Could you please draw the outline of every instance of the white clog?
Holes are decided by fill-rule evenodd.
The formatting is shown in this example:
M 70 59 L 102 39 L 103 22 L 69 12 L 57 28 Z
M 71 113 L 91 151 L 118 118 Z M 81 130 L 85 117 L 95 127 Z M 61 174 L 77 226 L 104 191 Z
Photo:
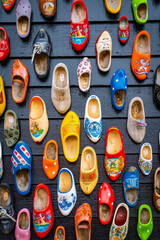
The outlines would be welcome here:
M 151 173 L 152 167 L 152 163 L 153 159 L 152 154 L 152 145 L 151 147 L 150 143 L 144 143 L 141 147 L 140 153 L 139 160 L 138 164 L 141 170 L 144 175 L 149 175 L 150 171 Z

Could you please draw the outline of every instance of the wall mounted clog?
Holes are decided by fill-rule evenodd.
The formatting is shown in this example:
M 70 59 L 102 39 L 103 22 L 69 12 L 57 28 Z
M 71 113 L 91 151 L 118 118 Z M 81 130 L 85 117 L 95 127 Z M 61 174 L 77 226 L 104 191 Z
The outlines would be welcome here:
M 6 99 L 4 85 L 2 77 L 0 75 L 0 117 L 2 115 L 6 107 Z
M 15 0 L 1 0 L 3 8 L 6 10 L 4 11 L 9 11 L 14 5 L 15 4 Z
M 65 240 L 65 228 L 62 226 L 58 226 L 56 229 L 55 233 L 54 240 Z
M 49 188 L 44 184 L 41 184 L 37 185 L 34 192 L 33 211 L 33 224 L 35 232 L 39 238 L 45 238 L 52 228 L 54 221 L 54 214 L 52 204 L 51 194 Z
M 90 31 L 89 26 L 87 10 L 85 3 L 81 0 L 74 0 L 72 4 L 71 11 L 70 31 L 70 40 L 73 48 L 77 51 L 81 51 L 87 44 L 89 40 Z
M 150 37 L 148 32 L 146 31 L 142 31 L 137 34 L 134 44 L 131 61 L 131 67 L 132 71 L 136 77 L 140 80 L 144 80 L 148 76 L 150 69 L 151 52 L 150 45 Z
M 115 127 L 112 127 L 108 129 L 106 137 L 106 141 L 105 158 L 105 169 L 107 174 L 110 179 L 114 181 L 114 180 L 118 179 L 122 172 L 124 168 L 125 164 L 125 155 L 123 141 L 122 135 L 119 129 Z
M 154 176 L 154 187 L 153 198 L 154 204 L 157 210 L 160 211 L 160 167 L 156 169 Z
M 39 0 L 39 8 L 41 12 L 46 18 L 54 16 L 54 15 L 56 11 L 56 0 Z
M 99 172 L 98 174 L 98 169 L 97 158 L 96 153 L 92 147 L 85 147 L 82 152 L 81 158 L 80 171 L 80 185 L 82 190 L 85 194 L 89 194 L 93 191 L 97 184 L 98 180 Z
M 132 0 L 132 7 L 135 20 L 138 24 L 145 24 L 147 22 L 148 18 L 148 4 L 147 0 Z
M 154 91 L 154 100 L 158 108 L 160 108 L 160 65 L 159 65 L 156 70 L 155 82 Z
M 105 0 L 105 4 L 107 11 L 111 13 L 111 14 L 115 14 L 119 12 L 121 7 L 121 0 L 113 0 L 115 1 L 111 0 Z
M 4 28 L 0 27 L 0 61 L 2 61 L 8 57 L 10 51 L 9 42 L 8 36 L 6 30 Z
M 2 149 L 2 143 L 0 140 L 0 180 L 2 178 L 3 174 L 3 162 Z
M 118 36 L 119 40 L 122 44 L 124 44 L 129 40 L 130 34 L 130 30 L 128 18 L 126 16 L 122 16 L 119 21 L 119 32 Z
M 15 231 L 15 236 L 16 240 L 20 240 L 21 239 L 26 240 L 30 240 L 31 236 L 30 221 L 30 213 L 28 209 L 24 208 L 20 210 L 18 214 L 17 219 Z
M 79 88 L 82 92 L 87 92 L 89 90 L 91 82 L 91 65 L 90 60 L 86 57 L 84 58 L 83 59 L 78 66 L 77 71 L 77 76 L 78 80 Z
M 58 194 L 57 192 L 58 198 L 58 206 L 60 211 L 64 216 L 68 216 L 74 207 L 76 203 L 77 198 L 77 194 L 75 184 L 74 177 L 71 171 L 67 168 L 62 168 L 59 173 L 58 178 Z
M 150 143 L 145 143 L 141 146 L 140 153 L 138 164 L 141 170 L 144 175 L 149 175 L 152 169 L 152 163 L 153 159 L 152 152 L 152 147 Z
M 99 190 L 98 197 L 99 214 L 99 218 L 100 222 L 104 225 L 106 225 L 111 221 L 113 212 L 114 205 L 115 199 L 114 191 L 113 190 L 109 184 L 109 183 L 106 182 L 102 184 Z

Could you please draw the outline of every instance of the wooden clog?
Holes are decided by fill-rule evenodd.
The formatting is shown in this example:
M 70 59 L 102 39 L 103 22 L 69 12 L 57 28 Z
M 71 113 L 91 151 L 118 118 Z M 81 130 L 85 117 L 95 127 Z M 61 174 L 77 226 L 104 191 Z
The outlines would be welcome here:
M 119 12 L 121 7 L 121 0 L 105 0 L 105 3 L 107 11 L 111 13 L 111 14 L 115 14 Z
M 119 21 L 119 32 L 118 37 L 120 42 L 124 44 L 129 40 L 130 34 L 130 30 L 128 18 L 126 16 L 122 16 Z
M 154 176 L 154 185 L 153 200 L 154 204 L 157 210 L 160 211 L 160 167 L 156 169 Z
M 39 8 L 41 12 L 44 16 L 48 18 L 49 17 L 55 16 L 54 15 L 56 11 L 56 0 L 39 0 Z
M 4 11 L 9 11 L 14 5 L 15 4 L 15 0 L 1 0 L 3 8 L 6 10 Z
M 25 240 L 30 240 L 31 236 L 30 221 L 30 213 L 28 209 L 24 208 L 20 210 L 18 214 L 17 219 L 15 231 L 15 236 L 16 240 L 22 239 Z
M 89 90 L 91 82 L 91 65 L 90 60 L 86 57 L 84 58 L 83 59 L 78 66 L 77 71 L 77 76 L 78 80 L 79 88 L 82 92 L 87 92 Z
M 7 33 L 5 29 L 1 27 L 0 28 L 0 61 L 2 61 L 8 57 L 10 50 L 9 41 Z
M 2 115 L 6 107 L 6 99 L 4 85 L 2 77 L 0 75 L 0 117 Z
M 56 229 L 55 233 L 54 240 L 65 240 L 65 228 L 62 226 L 58 226 Z

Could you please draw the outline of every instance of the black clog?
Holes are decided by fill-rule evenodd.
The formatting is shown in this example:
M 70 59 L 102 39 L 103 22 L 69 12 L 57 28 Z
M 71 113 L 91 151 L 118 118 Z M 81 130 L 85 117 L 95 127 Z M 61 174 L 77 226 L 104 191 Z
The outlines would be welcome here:
M 156 72 L 155 81 L 154 95 L 154 99 L 156 104 L 159 109 L 160 107 L 160 64 L 157 68 Z

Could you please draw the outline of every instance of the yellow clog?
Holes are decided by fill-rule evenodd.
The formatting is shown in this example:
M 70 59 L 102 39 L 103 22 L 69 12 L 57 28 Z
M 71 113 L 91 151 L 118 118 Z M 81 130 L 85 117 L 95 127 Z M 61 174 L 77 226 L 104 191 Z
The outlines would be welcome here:
M 92 147 L 85 147 L 82 152 L 81 158 L 80 173 L 80 185 L 83 192 L 88 195 L 89 194 L 93 191 L 97 184 L 98 180 L 98 176 L 99 176 L 98 172 L 98 168 L 97 159 L 96 153 Z
M 64 155 L 66 159 L 70 162 L 75 162 L 78 158 L 79 154 L 80 142 L 80 122 L 79 118 L 75 112 L 71 111 L 67 113 L 61 125 L 61 137 L 63 149 Z
M 111 14 L 115 14 L 119 12 L 121 7 L 121 0 L 105 0 L 105 3 L 107 11 L 111 13 Z
M 4 86 L 2 77 L 0 75 L 0 117 L 2 115 L 6 107 L 6 100 Z

